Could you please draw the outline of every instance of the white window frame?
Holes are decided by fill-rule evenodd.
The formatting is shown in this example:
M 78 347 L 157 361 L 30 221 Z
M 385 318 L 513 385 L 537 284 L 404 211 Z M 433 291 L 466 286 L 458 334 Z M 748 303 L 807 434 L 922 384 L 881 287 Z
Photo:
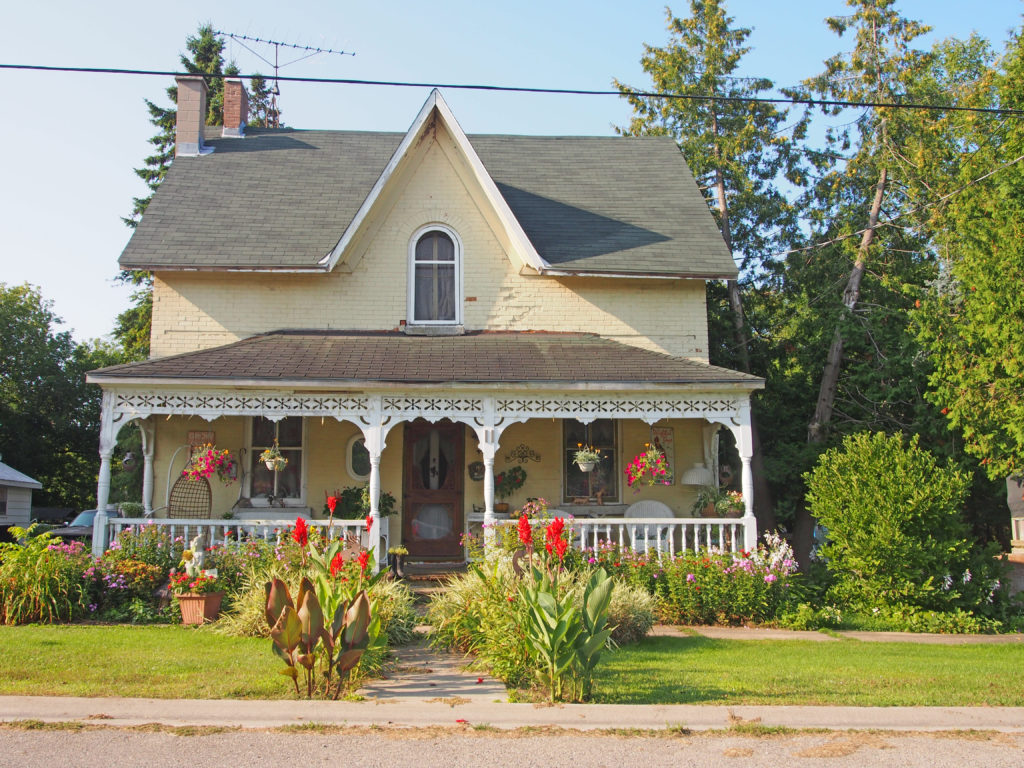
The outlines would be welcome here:
M 300 496 L 296 498 L 285 498 L 279 500 L 287 507 L 306 507 L 306 500 L 308 463 L 308 454 L 307 445 L 308 439 L 307 426 L 308 418 L 297 416 L 301 421 L 301 443 L 298 449 L 302 456 L 302 466 L 300 474 Z M 253 497 L 251 492 L 252 484 L 252 474 L 248 466 L 243 468 L 245 472 L 245 494 L 253 508 L 272 508 L 266 498 L 262 496 Z M 245 418 L 245 443 L 252 462 L 259 460 L 253 447 L 253 423 L 256 416 L 250 416 Z M 277 426 L 282 419 L 276 421 L 269 419 Z M 295 450 L 294 446 L 286 446 L 287 449 Z
M 360 432 L 356 432 L 348 441 L 346 447 L 346 470 L 348 475 L 355 480 L 362 482 L 368 482 L 370 477 L 369 472 L 363 476 L 355 471 L 353 461 L 353 451 L 355 446 L 359 441 L 363 441 L 365 446 L 365 436 Z
M 423 226 L 416 230 L 409 241 L 408 252 L 408 279 L 406 324 L 410 326 L 427 327 L 427 326 L 444 327 L 461 326 L 463 322 L 463 244 L 458 234 L 450 227 L 437 223 L 432 223 Z M 415 320 L 415 256 L 416 246 L 421 238 L 431 231 L 439 231 L 450 237 L 454 245 L 455 285 L 455 318 L 451 320 Z

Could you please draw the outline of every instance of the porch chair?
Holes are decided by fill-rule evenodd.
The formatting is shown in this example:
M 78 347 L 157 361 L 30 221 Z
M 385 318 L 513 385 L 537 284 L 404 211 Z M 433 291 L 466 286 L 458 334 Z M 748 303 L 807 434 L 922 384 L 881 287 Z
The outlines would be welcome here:
M 167 506 L 153 512 L 166 511 L 166 517 L 182 519 L 210 519 L 212 509 L 212 493 L 209 481 L 205 478 L 191 479 L 181 474 L 174 483 L 168 498 Z
M 671 526 L 659 526 L 653 536 L 648 532 L 647 544 L 644 540 L 644 528 L 633 524 L 629 529 L 629 538 L 634 551 L 641 554 L 650 547 L 656 551 L 668 551 L 668 535 Z M 641 500 L 628 507 L 624 515 L 627 518 L 659 518 L 674 517 L 672 510 L 664 503 L 653 500 Z

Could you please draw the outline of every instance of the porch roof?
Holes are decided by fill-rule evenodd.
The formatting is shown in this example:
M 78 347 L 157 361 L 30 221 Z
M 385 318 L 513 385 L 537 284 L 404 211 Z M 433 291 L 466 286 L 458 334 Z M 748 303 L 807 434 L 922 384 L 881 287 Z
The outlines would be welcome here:
M 152 360 L 97 369 L 88 375 L 89 382 L 104 384 L 151 382 L 168 383 L 282 384 L 290 381 L 309 386 L 368 384 L 531 384 L 625 386 L 632 389 L 640 385 L 681 385 L 749 390 L 763 388 L 764 379 L 716 366 L 634 347 L 591 334 L 530 332 L 473 332 L 458 336 L 410 336 L 400 332 L 285 330 L 262 334 L 224 346 Z

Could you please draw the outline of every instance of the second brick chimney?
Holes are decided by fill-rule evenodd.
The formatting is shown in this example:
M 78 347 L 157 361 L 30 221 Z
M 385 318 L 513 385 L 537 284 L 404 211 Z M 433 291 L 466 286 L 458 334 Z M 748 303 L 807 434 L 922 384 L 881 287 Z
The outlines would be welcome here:
M 248 120 L 248 96 L 241 79 L 237 78 L 224 78 L 223 137 L 244 137 L 244 130 Z
M 177 104 L 175 156 L 195 156 L 208 153 L 213 150 L 204 146 L 203 137 L 207 111 L 207 84 L 202 76 L 180 76 L 176 78 L 177 88 Z

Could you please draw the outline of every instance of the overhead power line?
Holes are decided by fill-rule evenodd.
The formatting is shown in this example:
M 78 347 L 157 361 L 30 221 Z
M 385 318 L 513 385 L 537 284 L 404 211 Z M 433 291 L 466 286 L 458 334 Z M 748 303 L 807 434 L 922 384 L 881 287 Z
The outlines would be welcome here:
M 837 100 L 771 97 L 733 97 L 720 95 L 667 93 L 632 90 L 600 90 L 514 86 L 374 80 L 348 78 L 282 77 L 277 78 L 285 82 L 394 87 L 428 88 L 563 95 L 635 97 L 656 99 L 804 105 L 815 107 L 883 108 L 920 110 L 941 112 L 950 111 L 1019 116 L 1024 115 L 1024 110 L 1017 109 L 892 102 L 860 102 Z M 224 76 L 211 74 L 139 69 L 32 65 L 27 64 L 0 64 L 0 69 L 95 74 L 153 76 L 175 77 L 180 76 L 199 76 L 210 79 Z M 254 75 L 234 75 L 243 79 L 251 79 Z

